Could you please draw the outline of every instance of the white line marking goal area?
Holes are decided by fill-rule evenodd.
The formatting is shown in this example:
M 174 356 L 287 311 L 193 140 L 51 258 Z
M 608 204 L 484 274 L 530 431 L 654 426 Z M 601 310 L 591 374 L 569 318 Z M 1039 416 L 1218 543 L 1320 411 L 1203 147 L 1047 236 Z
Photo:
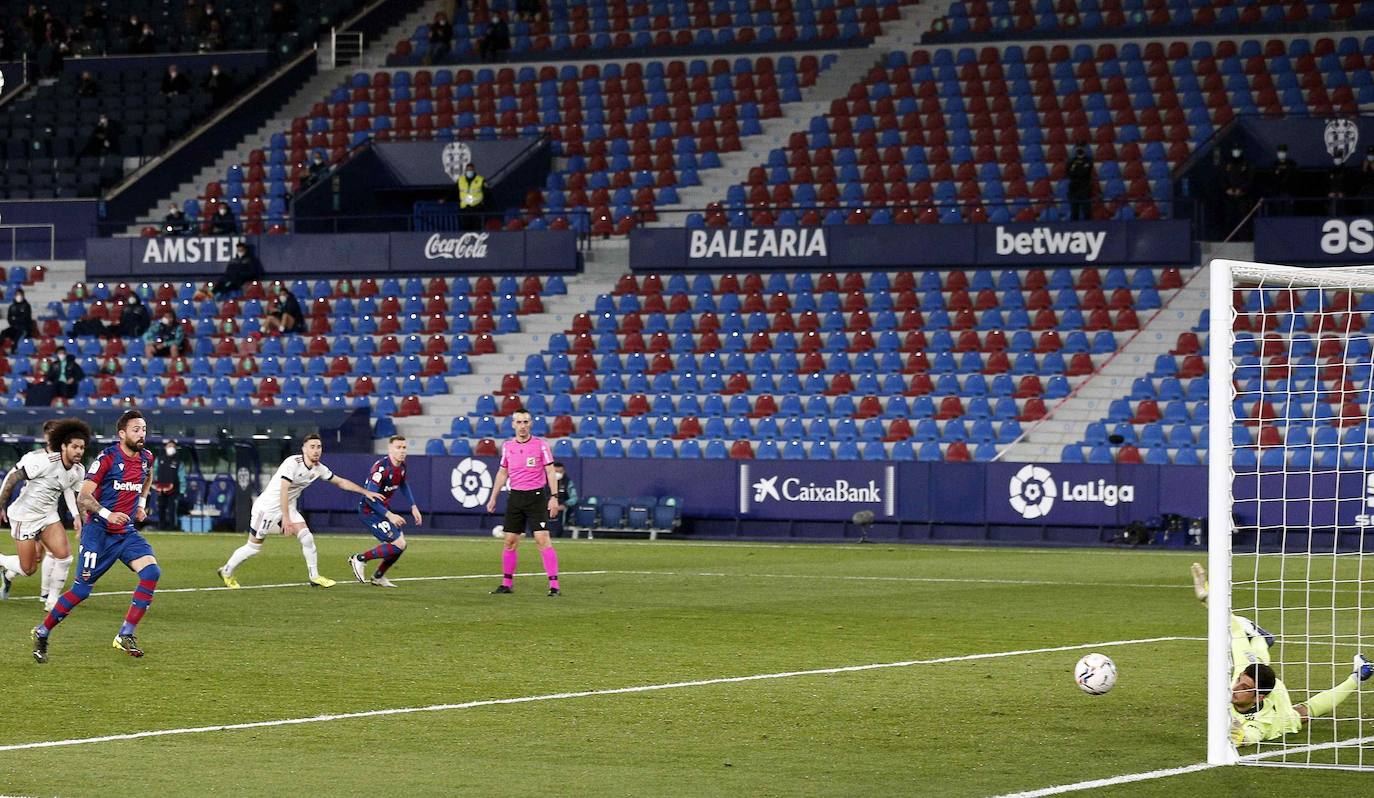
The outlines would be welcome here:
M 4 752 L 89 745 L 107 742 L 291 726 L 367 718 L 464 710 L 481 707 L 526 704 L 608 696 L 637 694 L 813 676 L 821 676 L 1042 654 L 1183 641 L 1203 641 L 1197 637 L 1169 636 L 962 655 L 927 659 L 703 679 L 647 685 L 504 698 L 486 699 L 465 702 L 342 713 L 243 723 L 154 730 L 101 736 L 0 745 L 0 753 Z

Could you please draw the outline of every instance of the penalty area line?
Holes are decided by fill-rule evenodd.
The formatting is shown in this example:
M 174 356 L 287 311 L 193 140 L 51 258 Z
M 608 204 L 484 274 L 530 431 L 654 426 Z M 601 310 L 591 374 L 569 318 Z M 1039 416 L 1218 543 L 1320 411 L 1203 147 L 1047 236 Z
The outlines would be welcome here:
M 908 667 L 994 659 L 1039 654 L 1179 641 L 1195 641 L 1203 638 L 1169 636 L 975 654 L 926 659 L 706 679 L 624 687 L 482 700 L 415 707 L 407 707 L 320 715 L 309 717 L 157 730 L 90 737 L 0 745 L 0 752 L 76 746 L 118 741 L 312 724 L 344 720 L 460 710 L 493 706 L 539 703 L 583 698 L 647 693 L 698 687 L 861 672 Z

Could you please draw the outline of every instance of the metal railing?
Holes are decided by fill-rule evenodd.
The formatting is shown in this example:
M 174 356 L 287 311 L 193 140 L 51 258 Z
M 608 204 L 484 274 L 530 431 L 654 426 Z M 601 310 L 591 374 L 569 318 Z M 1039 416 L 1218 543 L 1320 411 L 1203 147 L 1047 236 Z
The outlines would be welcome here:
M 340 31 L 336 27 L 330 31 L 330 49 L 327 68 L 332 69 L 361 63 L 363 54 L 365 50 L 364 35 L 361 31 Z
M 7 231 L 9 235 L 9 243 L 10 247 L 8 260 L 20 260 L 19 249 L 20 243 L 27 248 L 35 245 L 42 246 L 38 239 L 28 239 L 20 241 L 19 230 L 45 230 L 47 234 L 47 245 L 48 253 L 46 258 L 25 255 L 23 259 L 55 260 L 56 225 L 48 223 L 33 223 L 31 224 L 0 224 L 0 237 Z

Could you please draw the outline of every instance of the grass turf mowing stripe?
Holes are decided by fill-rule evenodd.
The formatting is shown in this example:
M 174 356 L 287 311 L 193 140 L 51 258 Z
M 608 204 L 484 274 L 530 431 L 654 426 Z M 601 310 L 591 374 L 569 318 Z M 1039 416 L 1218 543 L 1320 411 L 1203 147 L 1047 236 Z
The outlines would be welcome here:
M 472 708 L 653 692 L 686 688 L 855 672 L 1002 658 L 1027 655 L 1178 641 L 1198 641 L 1204 638 L 1170 636 L 974 654 L 928 659 L 718 678 L 617 688 L 481 700 L 459 703 L 320 715 L 311 717 L 157 730 L 82 738 L 0 745 L 0 752 L 74 746 L 116 741 L 310 724 L 343 720 L 468 709 Z

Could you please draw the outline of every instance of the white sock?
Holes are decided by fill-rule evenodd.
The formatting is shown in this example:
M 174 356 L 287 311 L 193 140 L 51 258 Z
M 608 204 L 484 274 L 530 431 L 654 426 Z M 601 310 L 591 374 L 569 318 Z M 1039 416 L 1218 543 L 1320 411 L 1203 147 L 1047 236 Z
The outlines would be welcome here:
M 46 604 L 47 609 L 51 610 L 64 590 L 73 559 L 71 555 L 62 559 L 49 558 L 51 562 L 51 572 L 48 577 L 49 581 L 48 598 Z
M 0 555 L 0 567 L 2 567 L 10 574 L 11 578 L 20 577 L 25 575 L 22 570 L 19 557 L 16 555 Z
M 308 530 L 303 530 L 297 534 L 307 566 L 309 577 L 312 579 L 319 577 L 318 564 L 318 554 L 314 539 L 313 533 Z
M 248 559 L 260 553 L 262 548 L 262 543 L 248 542 L 234 551 L 224 567 L 224 571 L 230 576 L 238 566 Z
M 50 553 L 45 553 L 41 563 L 41 586 L 40 593 L 43 595 L 49 595 L 53 589 L 52 580 L 52 576 L 53 570 L 56 560 Z M 56 589 L 61 589 L 61 585 L 58 585 Z

